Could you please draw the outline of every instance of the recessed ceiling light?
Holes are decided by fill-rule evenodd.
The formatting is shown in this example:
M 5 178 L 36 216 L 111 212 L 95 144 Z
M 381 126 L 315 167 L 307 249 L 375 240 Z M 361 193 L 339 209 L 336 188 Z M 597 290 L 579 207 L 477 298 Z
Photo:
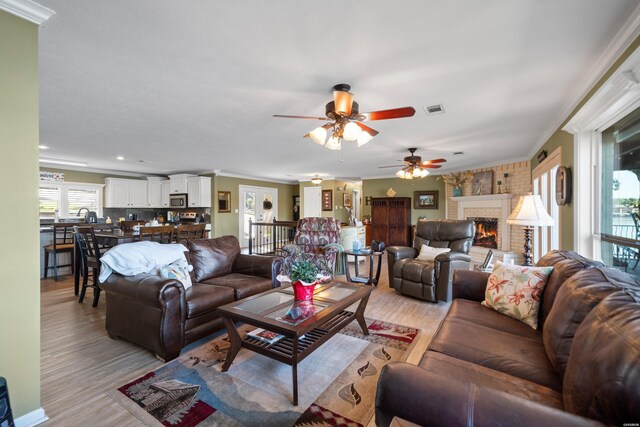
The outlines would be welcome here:
M 72 161 L 57 159 L 52 159 L 40 158 L 39 161 L 41 163 L 45 163 L 56 164 L 74 166 L 80 166 L 84 167 L 88 166 L 88 164 L 84 162 L 80 162 Z
M 44 145 L 39 145 L 38 148 L 41 149 L 45 150 L 49 148 L 48 146 Z
M 117 156 L 117 160 L 124 160 L 124 157 L 122 156 Z

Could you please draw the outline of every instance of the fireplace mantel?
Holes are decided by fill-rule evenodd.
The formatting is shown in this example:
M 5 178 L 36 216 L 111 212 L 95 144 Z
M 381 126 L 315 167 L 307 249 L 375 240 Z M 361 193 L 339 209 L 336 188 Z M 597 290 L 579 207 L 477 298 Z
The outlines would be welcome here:
M 457 203 L 458 214 L 458 218 L 467 218 L 464 214 L 464 208 L 497 208 L 501 209 L 501 215 L 498 222 L 502 225 L 500 250 L 509 251 L 510 245 L 510 227 L 506 222 L 511 210 L 511 199 L 515 196 L 511 194 L 492 194 L 490 195 L 469 196 L 449 197 L 450 200 Z

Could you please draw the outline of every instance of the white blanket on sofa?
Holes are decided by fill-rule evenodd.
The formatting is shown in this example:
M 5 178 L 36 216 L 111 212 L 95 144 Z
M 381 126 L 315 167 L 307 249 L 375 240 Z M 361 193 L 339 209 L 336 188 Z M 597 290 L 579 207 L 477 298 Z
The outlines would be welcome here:
M 110 249 L 102 255 L 101 260 L 102 266 L 99 281 L 103 282 L 110 276 L 112 272 L 116 272 L 125 276 L 130 276 L 143 273 L 150 273 L 159 268 L 170 264 L 181 259 L 185 259 L 184 253 L 188 250 L 183 244 L 161 244 L 157 242 L 145 241 L 140 242 L 128 243 L 118 245 Z

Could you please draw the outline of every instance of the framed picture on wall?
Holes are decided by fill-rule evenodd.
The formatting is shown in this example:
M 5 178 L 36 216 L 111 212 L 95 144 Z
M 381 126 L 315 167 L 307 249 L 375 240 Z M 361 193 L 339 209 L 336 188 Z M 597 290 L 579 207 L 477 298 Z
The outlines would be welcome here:
M 346 208 L 351 208 L 352 206 L 352 194 L 350 193 L 344 193 L 343 196 L 343 206 Z
M 330 189 L 328 190 L 322 190 L 322 211 L 332 211 L 332 190 Z
M 438 193 L 440 193 L 437 190 L 433 191 L 414 191 L 414 209 L 438 209 Z

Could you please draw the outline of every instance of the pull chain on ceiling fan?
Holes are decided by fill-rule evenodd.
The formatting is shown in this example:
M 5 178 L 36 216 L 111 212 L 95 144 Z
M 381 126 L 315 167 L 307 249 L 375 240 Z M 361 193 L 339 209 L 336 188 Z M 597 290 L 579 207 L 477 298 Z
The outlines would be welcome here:
M 380 132 L 365 125 L 362 121 L 369 121 L 411 117 L 415 114 L 415 108 L 407 107 L 363 113 L 359 113 L 359 104 L 353 100 L 353 94 L 349 92 L 351 88 L 349 84 L 338 84 L 333 87 L 334 100 L 326 104 L 325 111 L 326 118 L 318 117 L 282 115 L 274 115 L 274 117 L 307 119 L 329 121 L 325 124 L 314 129 L 303 137 L 311 138 L 315 142 L 332 150 L 340 150 L 342 146 L 342 141 L 357 141 L 358 147 L 367 143 Z
M 399 178 L 404 179 L 423 178 L 430 174 L 428 169 L 436 169 L 442 167 L 438 163 L 447 162 L 443 158 L 424 161 L 423 162 L 420 156 L 415 155 L 416 148 L 409 148 L 410 154 L 411 155 L 404 158 L 405 165 L 400 165 L 382 166 L 378 168 L 392 168 L 403 167 L 396 174 Z

